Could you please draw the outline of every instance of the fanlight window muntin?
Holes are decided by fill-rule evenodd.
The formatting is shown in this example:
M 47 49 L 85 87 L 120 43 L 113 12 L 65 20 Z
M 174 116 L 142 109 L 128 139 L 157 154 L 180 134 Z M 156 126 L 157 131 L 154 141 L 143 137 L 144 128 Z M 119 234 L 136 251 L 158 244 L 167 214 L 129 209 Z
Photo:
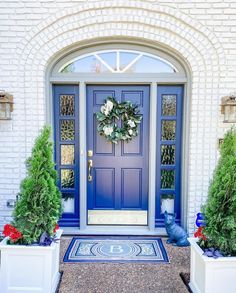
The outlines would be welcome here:
M 120 49 L 122 50 L 102 50 L 84 54 L 75 58 L 71 59 L 65 63 L 59 68 L 58 72 L 63 74 L 72 73 L 95 73 L 99 74 L 104 73 L 113 73 L 117 74 L 126 73 L 173 73 L 171 74 L 179 73 L 179 69 L 174 65 L 172 63 L 161 57 L 150 53 L 140 51 L 130 50 Z

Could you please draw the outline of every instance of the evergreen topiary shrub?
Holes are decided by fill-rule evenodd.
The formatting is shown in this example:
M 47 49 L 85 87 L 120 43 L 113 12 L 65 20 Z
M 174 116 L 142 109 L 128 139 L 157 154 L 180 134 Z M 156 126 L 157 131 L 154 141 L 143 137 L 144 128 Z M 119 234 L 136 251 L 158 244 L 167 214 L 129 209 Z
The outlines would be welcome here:
M 50 127 L 44 127 L 37 139 L 33 148 L 31 157 L 26 161 L 27 173 L 27 177 L 22 181 L 20 189 L 19 198 L 15 208 L 13 216 L 14 216 L 13 225 L 21 234 L 21 236 L 16 242 L 20 244 L 31 244 L 39 241 L 41 235 L 45 232 L 52 236 L 55 231 L 55 226 L 61 215 L 61 195 L 57 185 L 57 174 L 53 160 L 53 149 L 50 137 L 51 135 L 51 131 Z
M 203 232 L 207 239 L 207 248 L 212 247 L 221 251 L 224 255 L 231 256 L 236 256 L 236 129 L 232 129 L 227 132 L 220 150 L 221 155 L 217 166 L 214 173 L 213 179 L 210 185 L 208 199 L 202 210 L 205 216 L 206 225 L 203 229 Z

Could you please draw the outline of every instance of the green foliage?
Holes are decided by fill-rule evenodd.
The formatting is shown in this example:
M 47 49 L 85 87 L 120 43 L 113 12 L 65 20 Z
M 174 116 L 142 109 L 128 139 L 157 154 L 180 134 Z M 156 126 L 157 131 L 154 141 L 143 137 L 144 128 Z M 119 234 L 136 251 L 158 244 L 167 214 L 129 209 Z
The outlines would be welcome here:
M 221 147 L 221 155 L 210 186 L 208 199 L 206 204 L 203 208 L 203 213 L 205 214 L 206 222 L 206 226 L 204 229 L 204 233 L 208 239 L 207 245 L 221 250 L 225 255 L 236 255 L 236 130 L 232 128 L 231 130 L 227 132 L 224 138 L 224 141 Z
M 14 220 L 13 225 L 22 233 L 23 237 L 20 243 L 27 244 L 31 244 L 38 241 L 42 233 L 46 231 L 49 235 L 53 235 L 53 230 L 61 214 L 61 194 L 56 184 L 57 182 L 57 173 L 54 167 L 55 167 L 52 156 L 53 152 L 52 143 L 50 139 L 51 131 L 50 127 L 44 127 L 39 136 L 36 140 L 33 148 L 31 157 L 26 161 L 27 173 L 27 177 L 22 181 L 20 191 L 19 198 L 14 213 Z

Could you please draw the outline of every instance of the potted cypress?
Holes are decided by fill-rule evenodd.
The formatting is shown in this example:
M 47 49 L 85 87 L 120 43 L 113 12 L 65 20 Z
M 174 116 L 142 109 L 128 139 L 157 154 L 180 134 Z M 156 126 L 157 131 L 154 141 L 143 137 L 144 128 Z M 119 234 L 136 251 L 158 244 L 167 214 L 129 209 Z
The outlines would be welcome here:
M 50 141 L 51 129 L 45 126 L 37 139 L 33 148 L 31 157 L 26 161 L 27 173 L 27 177 L 22 181 L 18 198 L 15 209 L 13 213 L 13 220 L 11 224 L 5 225 L 3 233 L 6 236 L 0 244 L 1 256 L 0 279 L 0 291 L 5 293 L 12 292 L 31 292 L 50 293 L 55 292 L 60 277 L 59 270 L 59 239 L 62 233 L 57 224 L 61 213 L 61 195 L 57 186 L 57 174 L 52 157 L 52 142 Z
M 209 190 L 208 200 L 202 210 L 205 220 L 205 224 L 201 226 L 195 234 L 196 238 L 190 238 L 191 248 L 191 258 L 190 287 L 194 293 L 220 293 L 224 292 L 231 293 L 236 293 L 236 283 L 235 279 L 236 275 L 236 130 L 232 128 L 226 134 L 220 151 L 221 155 L 212 180 Z

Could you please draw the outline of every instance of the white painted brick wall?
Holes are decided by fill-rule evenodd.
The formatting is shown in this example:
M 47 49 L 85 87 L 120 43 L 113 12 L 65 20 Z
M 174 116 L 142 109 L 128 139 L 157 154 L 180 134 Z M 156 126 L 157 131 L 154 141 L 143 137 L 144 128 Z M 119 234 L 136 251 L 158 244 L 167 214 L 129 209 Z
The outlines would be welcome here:
M 222 96 L 236 90 L 236 1 L 232 0 L 174 0 L 145 1 L 115 0 L 111 1 L 71 0 L 0 0 L 0 88 L 14 94 L 14 104 L 13 121 L 0 121 L 0 226 L 9 220 L 12 211 L 6 207 L 6 201 L 15 197 L 19 189 L 19 183 L 25 175 L 24 161 L 30 152 L 33 141 L 39 130 L 45 121 L 45 85 L 44 81 L 46 68 L 50 59 L 60 50 L 77 42 L 99 37 L 121 36 L 138 38 L 144 42 L 149 40 L 164 44 L 179 52 L 189 65 L 192 73 L 191 119 L 188 176 L 188 212 L 187 217 L 189 231 L 193 232 L 195 215 L 206 198 L 209 181 L 218 158 L 217 141 L 230 126 L 222 123 L 223 118 L 220 112 L 220 100 Z

